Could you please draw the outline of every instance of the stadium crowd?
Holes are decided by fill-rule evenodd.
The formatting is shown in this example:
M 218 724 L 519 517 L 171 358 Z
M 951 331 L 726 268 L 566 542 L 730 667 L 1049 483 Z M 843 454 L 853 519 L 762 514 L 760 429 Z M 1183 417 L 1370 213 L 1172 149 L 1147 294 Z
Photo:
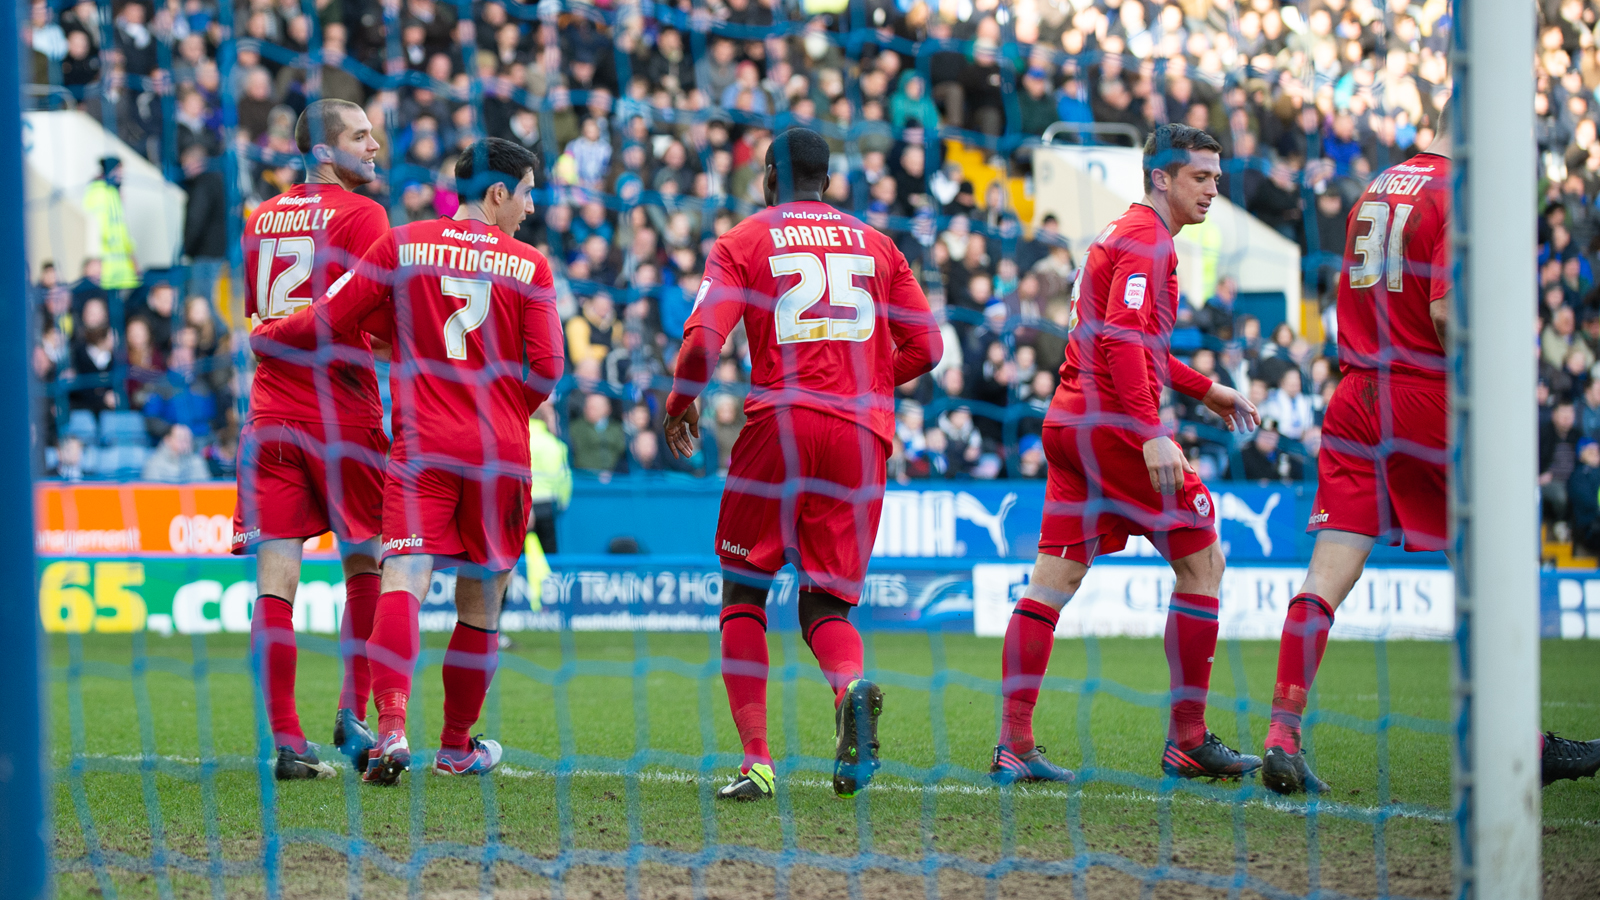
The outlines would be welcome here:
M 893 479 L 1043 477 L 1040 420 L 1062 358 L 1077 260 L 1052 223 L 1020 222 L 1005 178 L 1031 176 L 1031 144 L 1055 122 L 1123 124 L 1141 135 L 1165 120 L 1207 127 L 1225 146 L 1223 193 L 1303 248 L 1306 293 L 1324 312 L 1299 335 L 1286 323 L 1234 312 L 1237 286 L 1224 272 L 1204 296 L 1184 297 L 1176 339 L 1198 369 L 1247 391 L 1271 423 L 1254 436 L 1235 440 L 1201 406 L 1171 394 L 1163 409 L 1206 478 L 1290 481 L 1315 477 L 1320 418 L 1338 378 L 1332 306 L 1347 211 L 1373 174 L 1424 147 L 1448 91 L 1449 14 L 1445 0 L 1388 8 L 1368 0 L 1022 0 L 929 4 L 920 0 L 700 0 L 643 8 L 632 0 L 533 4 L 428 0 L 126 0 L 70 3 L 31 2 L 31 35 L 39 104 L 74 102 L 190 192 L 182 260 L 169 271 L 108 273 L 114 250 L 93 250 L 71 285 L 40 271 L 35 368 L 49 399 L 40 428 L 60 477 L 231 478 L 246 350 L 225 325 L 215 287 L 242 214 L 302 178 L 291 124 L 311 97 L 341 97 L 363 105 L 381 133 L 380 180 L 371 189 L 397 224 L 455 211 L 450 164 L 459 149 L 486 133 L 540 148 L 549 169 L 539 210 L 520 233 L 554 263 L 570 358 L 556 425 L 579 473 L 718 473 L 740 429 L 748 363 L 740 332 L 730 338 L 707 396 L 703 455 L 684 463 L 665 451 L 659 428 L 675 352 L 712 240 L 761 203 L 760 164 L 773 130 L 799 123 L 823 131 L 836 155 L 828 199 L 891 235 L 918 272 L 943 323 L 946 353 L 934 373 L 900 389 Z M 1596 2 L 1540 3 L 1539 128 L 1544 206 L 1540 251 L 1541 477 L 1548 521 L 1600 542 L 1600 380 L 1590 375 L 1600 350 L 1600 295 L 1593 288 L 1600 241 Z M 1000 176 L 980 196 L 949 146 L 974 147 Z

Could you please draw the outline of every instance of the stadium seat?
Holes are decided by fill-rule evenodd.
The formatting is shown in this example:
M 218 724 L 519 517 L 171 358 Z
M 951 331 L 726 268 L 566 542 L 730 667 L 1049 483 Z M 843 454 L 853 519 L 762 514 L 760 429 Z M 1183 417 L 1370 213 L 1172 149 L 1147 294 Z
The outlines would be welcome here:
M 109 447 L 136 446 L 147 447 L 150 441 L 142 414 L 130 411 L 109 411 L 102 416 L 101 429 L 101 438 L 104 444 Z
M 99 426 L 94 412 L 87 410 L 72 410 L 66 431 L 66 435 L 76 437 L 82 441 L 86 447 L 92 446 L 98 442 Z

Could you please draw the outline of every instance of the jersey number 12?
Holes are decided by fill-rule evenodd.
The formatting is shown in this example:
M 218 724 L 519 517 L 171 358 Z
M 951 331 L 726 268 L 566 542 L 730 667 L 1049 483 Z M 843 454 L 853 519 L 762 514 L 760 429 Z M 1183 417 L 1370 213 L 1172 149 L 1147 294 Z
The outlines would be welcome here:
M 256 279 L 256 300 L 263 319 L 273 319 L 285 317 L 310 304 L 313 298 L 290 298 L 290 293 L 300 288 L 310 277 L 315 255 L 315 244 L 310 236 L 292 236 L 282 238 L 262 240 L 259 245 Z M 273 279 L 272 272 L 275 261 L 281 257 L 292 259 L 290 266 Z
M 1352 289 L 1369 289 L 1384 279 L 1388 291 L 1395 292 L 1402 290 L 1404 269 L 1404 229 L 1414 206 L 1400 203 L 1393 208 L 1392 222 L 1388 203 L 1380 201 L 1366 201 L 1358 210 L 1356 220 L 1369 223 L 1366 233 L 1357 236 L 1352 245 L 1353 251 L 1361 260 L 1349 270 L 1349 284 Z

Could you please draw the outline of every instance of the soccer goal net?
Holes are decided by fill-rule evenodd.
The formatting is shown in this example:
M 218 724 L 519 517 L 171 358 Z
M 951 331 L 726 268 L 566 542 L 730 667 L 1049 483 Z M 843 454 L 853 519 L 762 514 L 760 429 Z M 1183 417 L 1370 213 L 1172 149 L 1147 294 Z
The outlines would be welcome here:
M 452 0 L 38 0 L 24 5 L 23 139 L 38 605 L 45 636 L 49 860 L 56 895 L 64 896 L 1253 897 L 1521 896 L 1543 876 L 1552 896 L 1599 876 L 1589 863 L 1540 869 L 1537 787 L 1489 776 L 1537 762 L 1537 730 L 1600 735 L 1584 690 L 1595 662 L 1578 638 L 1600 636 L 1591 503 L 1600 483 L 1593 313 L 1594 5 L 1503 12 L 1448 4 L 855 0 Z M 1338 312 L 1354 266 L 1400 297 L 1408 207 L 1365 212 L 1363 197 L 1451 139 L 1457 243 L 1432 277 L 1460 284 L 1437 384 L 1454 389 L 1454 439 L 1419 448 L 1390 411 L 1391 369 L 1408 359 L 1379 325 L 1366 439 L 1328 431 L 1352 377 Z M 1336 455 L 1425 459 L 1440 479 L 1438 542 L 1418 544 L 1389 502 L 1415 486 L 1381 479 L 1377 540 L 1332 604 L 1305 599 L 1326 470 Z M 1484 175 L 1534 163 L 1487 126 L 1528 85 L 1466 52 L 1537 18 L 1535 109 L 1542 197 L 1537 273 L 1489 261 L 1485 246 L 1524 247 L 1532 222 L 1494 210 L 1528 204 L 1532 182 Z M 443 391 L 481 413 L 540 378 L 506 298 L 556 312 L 559 373 L 526 423 L 471 422 L 449 447 L 415 417 Z M 352 695 L 375 731 L 380 667 L 409 678 L 409 768 L 392 787 L 373 786 L 332 738 Z M 938 333 L 930 364 L 896 387 L 851 368 L 904 321 L 882 270 L 902 259 Z M 391 522 L 451 523 L 413 597 L 410 655 L 377 651 L 378 563 L 434 541 Z M 1589 780 L 1545 793 L 1544 859 L 1587 857 L 1599 802 Z M 363 279 L 386 286 L 390 328 L 333 334 L 328 304 Z M 1136 408 L 1107 346 L 1138 315 L 1160 376 Z M 1526 308 L 1480 298 L 1520 294 L 1539 284 L 1541 422 L 1524 415 L 1524 388 Z M 1180 174 L 1207 153 L 1217 162 L 1199 219 L 1175 220 Z M 1539 430 L 1542 520 L 1504 514 Z M 792 128 L 821 135 L 827 176 L 801 191 L 799 150 L 768 151 Z M 503 754 L 483 777 L 444 774 L 467 727 Z M 490 137 L 535 156 L 531 185 L 485 177 Z M 1178 485 L 1162 494 L 1139 453 L 1145 433 L 1170 436 Z M 370 148 L 302 115 L 330 98 L 370 125 Z M 277 505 L 324 529 L 261 534 L 247 511 Z M 1146 139 L 1176 123 L 1210 136 L 1149 159 Z M 259 487 L 298 465 L 320 507 Z M 670 408 L 692 382 L 698 433 L 684 449 Z M 422 269 L 453 306 L 435 323 L 410 279 Z M 1261 774 L 1275 746 L 1305 769 L 1274 789 Z M 285 732 L 274 667 L 285 667 L 302 734 Z M 289 413 L 287 364 L 304 366 L 307 417 Z M 462 725 L 454 693 L 475 677 L 483 706 Z M 284 747 L 326 777 L 282 781 Z M 794 203 L 772 229 L 747 227 L 775 199 Z M 747 313 L 712 329 L 733 283 Z M 309 345 L 280 335 L 294 317 L 317 323 Z M 504 602 L 483 622 L 467 609 L 499 591 Z M 291 547 L 299 576 L 256 546 Z M 723 796 L 743 776 L 755 803 Z M 1205 383 L 1237 393 L 1220 409 Z M 1228 425 L 1248 405 L 1260 427 Z

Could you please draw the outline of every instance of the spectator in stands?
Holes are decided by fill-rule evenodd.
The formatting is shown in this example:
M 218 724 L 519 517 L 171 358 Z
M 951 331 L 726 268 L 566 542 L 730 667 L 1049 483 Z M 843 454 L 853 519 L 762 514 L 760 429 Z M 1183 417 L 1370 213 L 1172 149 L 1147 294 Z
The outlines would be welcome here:
M 1270 416 L 1277 421 L 1282 436 L 1298 441 L 1305 430 L 1315 424 L 1311 398 L 1302 392 L 1301 370 L 1292 366 L 1283 370 L 1276 387 L 1269 392 L 1265 402 L 1260 408 L 1263 418 Z
M 945 439 L 950 475 L 968 475 L 976 467 L 984 450 L 983 439 L 974 422 L 971 408 L 965 405 L 959 405 L 949 409 L 939 416 L 938 426 Z
M 733 445 L 744 425 L 746 418 L 739 400 L 734 394 L 719 391 L 712 400 L 713 418 L 710 429 L 702 429 L 710 432 L 716 455 L 716 468 L 719 473 L 725 475 L 729 467 Z
M 105 301 L 95 297 L 84 304 L 81 327 L 73 339 L 69 372 L 76 377 L 76 386 L 69 394 L 69 404 L 72 409 L 85 409 L 97 412 L 119 407 L 118 393 L 111 381 L 111 370 L 116 361 L 117 335 L 110 325 Z
M 1576 445 L 1578 464 L 1568 481 L 1567 492 L 1571 514 L 1571 534 L 1573 543 L 1589 556 L 1600 556 L 1600 443 L 1586 436 L 1579 439 Z
M 660 456 L 660 442 L 654 430 L 641 430 L 633 436 L 627 445 L 627 471 L 632 474 L 645 474 L 665 471 L 667 467 Z
M 609 293 L 600 292 L 583 301 L 581 314 L 568 320 L 565 326 L 569 359 L 575 364 L 587 358 L 603 364 L 613 348 L 623 345 L 623 327 L 616 317 L 613 299 Z
M 190 296 L 184 305 L 183 326 L 193 332 L 196 363 L 199 376 L 219 398 L 219 403 L 225 402 L 229 392 L 228 388 L 233 376 L 233 361 L 231 357 L 231 339 L 227 332 L 219 331 L 213 314 L 210 298 L 203 296 Z
M 125 330 L 125 363 L 127 367 L 127 376 L 125 391 L 133 408 L 142 408 L 152 395 L 156 383 L 164 378 L 164 356 L 158 353 L 152 345 L 150 330 L 146 319 L 140 315 L 129 320 Z
M 572 465 L 574 469 L 597 473 L 610 473 L 616 469 L 626 448 L 627 440 L 621 425 L 612 420 L 610 399 L 601 394 L 588 394 L 583 398 L 582 419 L 569 425 L 569 442 L 572 452 Z
M 172 483 L 187 483 L 209 480 L 210 472 L 201 456 L 195 452 L 192 434 L 186 426 L 178 424 L 168 430 L 156 449 L 146 460 L 141 472 L 142 479 L 149 482 Z
M 150 288 L 144 302 L 144 309 L 138 312 L 145 320 L 149 328 L 151 343 L 155 350 L 163 355 L 170 354 L 174 329 L 175 293 L 171 285 L 165 282 L 158 282 Z
M 1538 480 L 1545 520 L 1555 523 L 1558 541 L 1566 541 L 1570 535 L 1568 524 L 1570 505 L 1567 491 L 1568 482 L 1576 468 L 1578 440 L 1581 436 L 1576 427 L 1576 416 L 1572 403 L 1563 401 L 1556 404 L 1551 413 L 1550 420 L 1542 425 L 1539 437 L 1539 475 Z
M 174 344 L 165 381 L 154 385 L 152 394 L 143 408 L 147 427 L 151 434 L 159 437 L 175 425 L 185 425 L 192 435 L 197 434 L 209 437 L 219 413 L 216 399 L 209 386 L 198 377 L 194 360 L 194 341 L 192 329 L 180 331 L 180 339 Z
M 213 168 L 209 151 L 205 146 L 197 144 L 187 148 L 181 156 L 187 194 L 183 251 L 191 268 L 186 292 L 211 298 L 215 284 L 227 263 L 228 249 L 227 219 L 229 204 L 226 187 L 220 168 Z
M 61 440 L 57 448 L 57 461 L 55 467 L 48 473 L 50 477 L 70 482 L 82 481 L 86 477 L 83 467 L 84 449 L 83 442 L 77 437 L 69 435 Z
M 951 464 L 947 454 L 948 440 L 944 432 L 938 427 L 927 428 L 924 434 L 921 449 L 907 454 L 907 471 L 911 478 L 945 478 L 951 475 Z
M 204 447 L 201 454 L 213 479 L 230 481 L 236 479 L 239 442 L 239 429 L 237 421 L 236 412 L 230 409 L 229 421 L 217 433 L 215 439 Z
M 1246 480 L 1265 482 L 1274 481 L 1290 482 L 1300 480 L 1304 474 L 1301 460 L 1279 447 L 1280 437 L 1279 426 L 1276 420 L 1264 417 L 1252 440 L 1240 452 L 1243 473 Z
M 1047 463 L 1040 437 L 1033 435 L 1029 435 L 1022 438 L 1019 447 L 1019 461 L 1018 476 L 1027 479 L 1043 479 L 1048 475 Z
M 1554 312 L 1553 320 L 1544 330 L 1541 336 L 1542 361 L 1554 368 L 1564 367 L 1569 352 L 1577 351 L 1587 359 L 1586 368 L 1594 363 L 1594 353 L 1577 332 L 1575 311 L 1569 306 L 1562 306 Z

